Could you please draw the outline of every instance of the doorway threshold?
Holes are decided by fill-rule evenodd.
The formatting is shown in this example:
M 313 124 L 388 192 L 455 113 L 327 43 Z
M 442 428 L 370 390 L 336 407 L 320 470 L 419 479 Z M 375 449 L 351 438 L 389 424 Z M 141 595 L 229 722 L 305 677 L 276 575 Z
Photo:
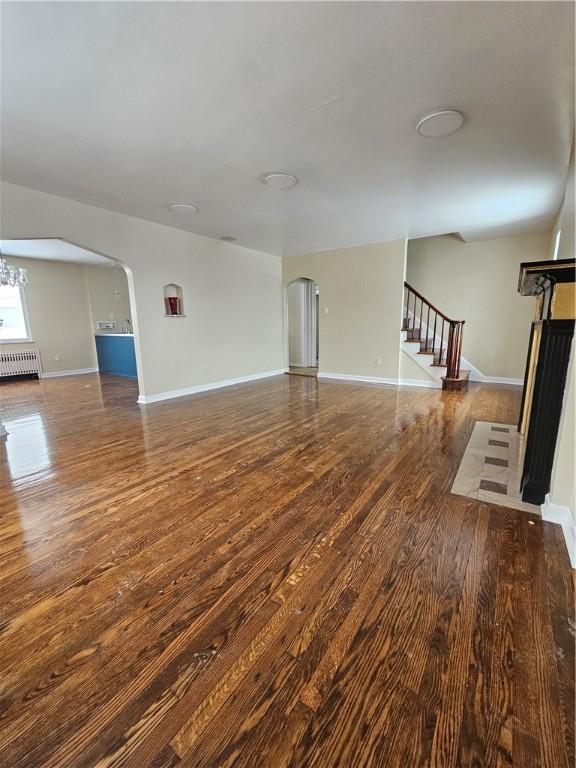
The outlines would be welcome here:
M 309 377 L 317 378 L 318 372 L 318 367 L 302 367 L 290 366 L 287 372 L 290 375 L 295 375 Z

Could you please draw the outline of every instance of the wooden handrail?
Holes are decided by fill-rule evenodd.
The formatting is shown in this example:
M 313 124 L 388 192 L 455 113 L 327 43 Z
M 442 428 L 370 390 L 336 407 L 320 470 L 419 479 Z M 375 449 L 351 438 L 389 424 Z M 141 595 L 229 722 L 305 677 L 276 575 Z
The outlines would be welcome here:
M 460 380 L 460 370 L 464 321 L 451 319 L 428 300 L 408 283 L 404 282 L 405 295 L 404 304 L 405 310 L 403 328 L 407 333 L 408 341 L 418 341 L 420 345 L 420 352 L 424 354 L 432 354 L 433 365 L 446 366 L 446 375 L 443 379 L 447 389 Z
M 421 294 L 409 284 L 404 280 L 404 287 L 408 289 L 411 293 L 415 294 L 418 298 L 422 300 L 433 310 L 445 320 L 449 322 L 459 323 L 459 322 L 463 323 L 466 321 L 460 320 L 455 320 L 450 318 L 435 306 Z

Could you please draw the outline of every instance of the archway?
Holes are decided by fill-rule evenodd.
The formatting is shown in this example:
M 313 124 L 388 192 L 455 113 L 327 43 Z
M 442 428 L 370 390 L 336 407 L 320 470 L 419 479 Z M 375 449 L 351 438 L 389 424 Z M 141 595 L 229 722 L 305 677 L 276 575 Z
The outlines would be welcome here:
M 319 354 L 319 285 L 309 278 L 300 277 L 289 283 L 287 287 L 288 333 L 288 372 L 299 375 L 316 376 L 318 372 Z
M 57 237 L 35 238 L 22 237 L 11 240 L 2 240 L 2 249 L 8 259 L 28 270 L 28 285 L 23 289 L 28 321 L 31 332 L 17 344 L 11 344 L 10 352 L 34 355 L 38 379 L 92 373 L 113 373 L 138 380 L 138 389 L 142 391 L 142 371 L 133 275 L 129 267 L 117 258 L 103 253 L 83 244 Z M 114 337 L 105 341 L 110 345 L 116 344 L 121 365 L 118 370 L 105 371 L 100 359 L 99 341 L 106 336 Z M 67 306 L 72 319 L 62 320 L 60 312 L 50 308 L 61 305 Z M 50 290 L 46 289 L 47 280 Z

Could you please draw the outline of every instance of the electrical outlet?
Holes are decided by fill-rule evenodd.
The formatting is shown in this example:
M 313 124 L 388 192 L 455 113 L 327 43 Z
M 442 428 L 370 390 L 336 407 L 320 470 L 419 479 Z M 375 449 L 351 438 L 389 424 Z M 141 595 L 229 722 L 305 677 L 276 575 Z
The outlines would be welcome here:
M 323 308 L 323 312 L 324 314 L 328 314 L 329 310 L 327 306 L 324 306 Z
M 381 366 L 383 363 L 383 362 L 382 358 L 378 357 L 379 358 L 376 358 L 375 362 L 377 366 Z
M 54 355 L 54 360 L 57 361 L 61 361 L 61 355 L 59 353 Z

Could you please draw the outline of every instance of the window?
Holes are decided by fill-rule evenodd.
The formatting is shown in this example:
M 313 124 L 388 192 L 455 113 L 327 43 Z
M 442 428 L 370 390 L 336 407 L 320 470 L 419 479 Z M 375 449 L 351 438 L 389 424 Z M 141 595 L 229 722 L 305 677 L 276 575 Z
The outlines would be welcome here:
M 24 289 L 18 287 L 6 286 L 0 286 L 0 343 L 11 341 L 30 341 L 31 339 L 25 300 Z

